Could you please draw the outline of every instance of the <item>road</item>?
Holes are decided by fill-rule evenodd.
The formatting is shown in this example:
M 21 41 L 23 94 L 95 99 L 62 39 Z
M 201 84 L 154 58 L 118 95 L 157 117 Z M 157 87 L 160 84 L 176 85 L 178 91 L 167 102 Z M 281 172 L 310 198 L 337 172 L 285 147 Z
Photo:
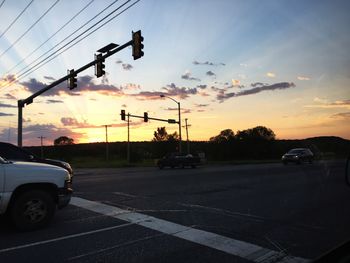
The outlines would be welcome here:
M 312 164 L 298 165 L 265 164 L 253 165 L 202 166 L 196 169 L 169 169 L 159 170 L 154 168 L 90 169 L 77 170 L 74 182 L 75 193 L 71 203 L 67 208 L 57 211 L 53 222 L 46 228 L 34 232 L 18 233 L 1 217 L 0 222 L 0 262 L 266 262 L 303 262 L 316 257 L 350 238 L 350 189 L 344 183 L 344 161 L 330 162 L 323 161 Z

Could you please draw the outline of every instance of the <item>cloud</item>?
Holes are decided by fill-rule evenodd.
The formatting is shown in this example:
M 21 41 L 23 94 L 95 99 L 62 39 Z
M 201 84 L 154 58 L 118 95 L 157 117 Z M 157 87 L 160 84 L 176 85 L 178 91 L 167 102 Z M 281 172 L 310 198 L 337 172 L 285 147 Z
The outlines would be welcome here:
M 212 76 L 216 77 L 216 74 L 215 73 L 211 71 L 207 71 L 206 74 L 208 76 Z
M 201 85 L 197 85 L 197 88 L 202 89 L 206 89 L 207 87 L 207 85 L 203 84 Z
M 223 63 L 215 63 L 207 61 L 203 62 L 199 62 L 195 60 L 194 62 L 193 60 L 193 64 L 196 65 L 205 65 L 214 66 L 218 66 L 220 65 L 225 66 L 225 64 Z
M 276 74 L 272 72 L 267 72 L 266 75 L 267 77 L 272 78 L 276 77 Z
M 252 83 L 251 86 L 254 87 L 267 85 L 269 84 L 265 84 L 260 82 L 255 82 L 257 83 Z
M 80 96 L 82 92 L 97 92 L 103 95 L 120 96 L 124 95 L 122 89 L 113 85 L 109 85 L 104 83 L 100 84 L 97 84 L 93 82 L 94 77 L 87 75 L 78 77 L 77 88 L 71 91 L 67 88 L 66 83 L 62 83 L 55 87 L 43 93 L 41 96 L 58 96 L 62 94 L 68 94 L 72 96 Z M 47 85 L 33 78 L 28 81 L 20 83 L 26 91 L 33 93 L 37 92 L 42 89 L 46 87 Z
M 91 124 L 87 123 L 86 121 L 82 122 L 78 122 L 77 119 L 69 117 L 62 117 L 61 120 L 60 120 L 63 125 L 66 126 L 77 128 L 95 128 L 100 127 L 102 126 L 98 126 Z
M 240 85 L 240 80 L 234 79 L 232 79 L 232 84 L 233 86 Z
M 281 90 L 290 88 L 295 87 L 295 83 L 284 82 L 280 82 L 282 83 L 277 83 L 270 85 L 263 84 L 261 85 L 257 85 L 257 83 L 255 83 L 250 86 L 254 87 L 248 90 L 243 90 L 236 93 L 232 92 L 227 94 L 225 89 L 218 89 L 217 100 L 221 102 L 225 100 L 233 97 L 237 97 L 249 95 L 260 93 L 260 92 L 265 91 Z
M 140 85 L 131 83 L 129 83 L 127 84 L 122 86 L 122 89 L 125 90 L 139 90 L 141 89 Z
M 78 121 L 74 118 L 68 117 L 62 117 L 61 119 L 61 123 L 65 126 L 73 126 L 78 125 Z
M 0 112 L 0 117 L 13 116 L 15 116 L 15 114 L 10 113 L 6 113 Z
M 45 103 L 51 104 L 64 103 L 62 100 L 58 100 L 50 99 L 45 101 L 47 102 Z
M 5 94 L 2 98 L 2 99 L 13 100 L 17 100 L 17 98 L 11 94 L 9 93 Z
M 198 95 L 202 96 L 203 97 L 207 97 L 211 95 L 206 92 L 202 91 L 198 91 Z
M 197 94 L 197 89 L 195 88 L 177 87 L 174 83 L 172 83 L 163 88 L 167 93 L 163 95 L 173 96 L 176 96 L 181 98 L 182 100 L 190 96 L 188 95 L 193 95 Z
M 245 67 L 245 68 L 249 66 L 245 63 L 241 63 L 239 64 L 241 67 Z
M 8 74 L 10 75 L 7 75 L 1 78 L 0 81 L 0 85 L 3 86 L 7 85 L 16 81 L 16 76 L 12 74 Z
M 208 107 L 210 105 L 208 104 L 195 104 L 195 106 L 200 108 L 204 107 Z
M 50 76 L 44 76 L 45 79 L 53 81 L 56 79 Z
M 0 101 L 0 108 L 17 108 L 17 106 L 11 104 L 1 103 Z
M 239 88 L 241 88 L 239 89 L 246 87 L 243 85 L 241 85 L 241 81 L 237 79 L 232 79 L 232 87 Z
M 341 119 L 346 120 L 350 120 L 350 112 L 341 112 L 343 113 L 338 113 L 331 116 L 331 118 Z
M 154 100 L 161 99 L 160 95 L 164 94 L 165 96 L 164 92 L 156 91 L 141 91 L 141 92 L 134 94 L 127 94 L 130 96 L 136 97 L 137 99 L 142 100 Z
M 313 101 L 319 104 L 306 105 L 303 107 L 312 108 L 350 108 L 350 99 L 341 100 L 333 101 L 335 102 L 330 102 L 326 99 L 316 97 L 316 98 L 313 99 Z
M 74 139 L 75 142 L 78 142 L 80 138 L 85 134 L 81 133 L 74 132 L 67 128 L 61 128 L 56 126 L 52 124 L 35 124 L 31 125 L 23 125 L 23 145 L 26 146 L 36 145 L 40 145 L 40 139 L 35 140 L 37 137 L 44 136 L 46 137 L 44 141 L 45 145 L 52 145 L 54 140 L 61 136 L 67 136 Z M 0 141 L 8 141 L 9 134 L 11 134 L 10 142 L 15 143 L 15 138 L 17 138 L 17 128 L 11 128 L 9 129 L 3 129 L 0 133 Z
M 297 79 L 302 81 L 306 81 L 310 80 L 310 78 L 305 76 L 298 76 Z
M 350 99 L 346 99 L 348 100 L 338 100 L 334 102 L 329 104 L 329 105 L 340 106 L 350 106 Z
M 161 89 L 165 91 L 142 91 L 138 93 L 130 94 L 127 95 L 135 97 L 140 100 L 158 100 L 163 98 L 159 95 L 163 95 L 171 97 L 177 97 L 183 99 L 185 99 L 192 95 L 198 94 L 198 90 L 195 88 L 179 87 L 177 86 L 173 83 L 172 83 Z
M 28 81 L 23 82 L 19 83 L 26 88 L 24 89 L 32 93 L 34 93 L 46 87 L 47 85 L 42 82 L 38 81 L 34 78 L 32 78 Z M 58 95 L 57 89 L 53 88 L 52 89 L 44 93 L 43 96 L 51 96 Z
M 169 107 L 164 110 L 171 111 L 178 111 L 178 108 L 176 107 Z
M 186 73 L 181 76 L 181 78 L 187 80 L 200 81 L 200 79 L 198 78 L 192 77 L 190 72 L 188 70 Z
M 222 91 L 220 91 L 217 95 L 217 99 L 219 102 L 223 102 L 223 101 L 232 97 L 235 97 L 236 95 L 237 94 L 233 92 L 229 93 L 226 93 Z
M 129 71 L 134 67 L 132 65 L 128 64 L 122 64 L 123 69 L 127 71 Z

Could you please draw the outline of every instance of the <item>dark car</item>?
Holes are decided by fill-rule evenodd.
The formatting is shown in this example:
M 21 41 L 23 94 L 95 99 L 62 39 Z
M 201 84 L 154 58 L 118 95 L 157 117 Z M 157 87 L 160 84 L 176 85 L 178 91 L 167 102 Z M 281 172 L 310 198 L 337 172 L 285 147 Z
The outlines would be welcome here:
M 285 154 L 282 157 L 282 161 L 285 165 L 291 162 L 295 163 L 300 164 L 303 162 L 307 162 L 312 163 L 314 159 L 314 155 L 310 149 L 306 148 L 296 148 L 289 151 Z
M 59 160 L 47 159 L 38 157 L 26 150 L 9 143 L 1 142 L 0 143 L 0 156 L 8 160 L 13 161 L 22 161 L 31 162 L 44 163 L 53 165 L 61 167 L 65 169 L 72 175 L 73 175 L 73 171 L 69 163 Z
M 165 167 L 170 167 L 172 168 L 177 167 L 181 167 L 183 168 L 187 166 L 194 168 L 201 163 L 201 160 L 199 156 L 194 156 L 191 154 L 171 153 L 166 154 L 162 159 L 158 160 L 157 165 L 160 169 L 164 168 Z

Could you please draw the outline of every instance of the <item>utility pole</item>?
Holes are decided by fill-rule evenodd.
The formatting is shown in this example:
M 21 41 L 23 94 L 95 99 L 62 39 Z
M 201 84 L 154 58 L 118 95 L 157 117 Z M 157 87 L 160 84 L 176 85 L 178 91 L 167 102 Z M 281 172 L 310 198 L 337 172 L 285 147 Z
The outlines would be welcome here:
M 130 113 L 128 113 L 127 118 L 127 135 L 128 139 L 127 144 L 127 162 L 130 163 Z
M 110 125 L 103 125 L 105 128 L 105 135 L 106 151 L 106 161 L 110 160 L 109 159 L 109 152 L 108 137 L 108 127 L 112 126 Z
M 40 139 L 41 145 L 41 158 L 44 158 L 43 147 L 43 139 L 47 138 L 45 137 L 41 136 L 36 138 Z
M 191 125 L 187 123 L 187 119 L 188 120 L 186 117 L 185 122 L 186 133 L 187 141 L 187 154 L 191 153 L 190 152 L 189 135 L 188 137 L 188 127 L 192 126 Z

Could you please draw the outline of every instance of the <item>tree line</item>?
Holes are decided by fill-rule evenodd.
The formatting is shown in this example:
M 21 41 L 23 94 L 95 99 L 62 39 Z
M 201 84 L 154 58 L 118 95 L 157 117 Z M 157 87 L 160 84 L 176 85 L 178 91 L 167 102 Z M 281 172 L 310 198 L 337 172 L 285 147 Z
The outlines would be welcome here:
M 350 148 L 350 141 L 337 137 L 320 137 L 298 140 L 277 140 L 274 132 L 269 128 L 262 126 L 258 126 L 244 130 L 239 130 L 235 133 L 232 129 L 227 129 L 223 130 L 217 135 L 212 137 L 207 141 L 190 141 L 190 153 L 204 153 L 208 160 L 213 161 L 229 160 L 280 159 L 284 153 L 293 148 L 309 148 L 318 156 L 325 156 L 330 155 L 343 156 L 348 155 Z M 136 142 L 131 142 L 131 160 L 134 162 L 150 159 L 162 158 L 166 153 L 178 151 L 178 133 L 168 134 L 165 127 L 158 127 L 154 134 L 152 141 Z M 97 143 L 75 144 L 72 138 L 62 136 L 63 138 L 56 140 L 54 146 L 47 146 L 45 150 L 46 157 L 61 159 L 69 161 L 80 157 L 105 158 L 105 143 Z M 127 146 L 127 142 L 109 142 L 110 160 L 123 160 L 126 158 Z M 28 147 L 35 153 L 40 154 L 40 147 Z M 186 142 L 182 142 L 184 147 Z

